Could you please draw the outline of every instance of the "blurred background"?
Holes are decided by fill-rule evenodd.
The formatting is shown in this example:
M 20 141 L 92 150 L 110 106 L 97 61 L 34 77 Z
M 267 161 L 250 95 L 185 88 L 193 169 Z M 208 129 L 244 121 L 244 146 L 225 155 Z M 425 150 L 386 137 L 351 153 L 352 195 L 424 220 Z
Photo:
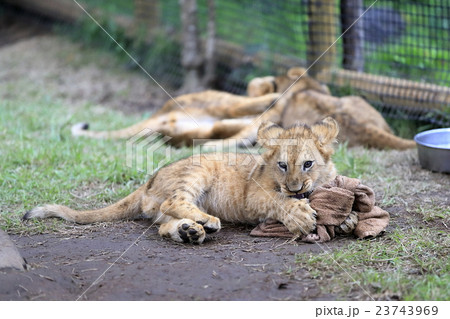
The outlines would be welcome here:
M 96 20 L 138 63 L 163 85 L 183 93 L 212 88 L 244 95 L 248 81 L 257 76 L 283 74 L 290 66 L 308 67 L 308 73 L 330 86 L 334 95 L 359 95 L 365 98 L 388 118 L 413 121 L 423 128 L 450 126 L 450 24 L 450 2 L 445 0 L 380 0 L 376 1 L 356 0 L 287 0 L 283 1 L 219 0 L 86 0 L 82 1 L 64 0 L 0 0 L 0 45 L 6 45 L 20 39 L 48 32 L 58 32 L 85 44 L 111 51 L 121 57 L 125 67 L 138 69 L 138 65 L 130 59 L 92 19 Z

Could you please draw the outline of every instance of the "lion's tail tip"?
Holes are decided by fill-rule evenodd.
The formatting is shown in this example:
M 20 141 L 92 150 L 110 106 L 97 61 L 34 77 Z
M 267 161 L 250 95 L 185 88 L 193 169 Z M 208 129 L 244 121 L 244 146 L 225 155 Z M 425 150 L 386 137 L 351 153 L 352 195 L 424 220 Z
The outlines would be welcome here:
M 82 134 L 80 133 L 89 129 L 89 123 L 83 122 L 82 122 L 74 124 L 71 128 L 71 132 L 73 136 L 77 136 Z

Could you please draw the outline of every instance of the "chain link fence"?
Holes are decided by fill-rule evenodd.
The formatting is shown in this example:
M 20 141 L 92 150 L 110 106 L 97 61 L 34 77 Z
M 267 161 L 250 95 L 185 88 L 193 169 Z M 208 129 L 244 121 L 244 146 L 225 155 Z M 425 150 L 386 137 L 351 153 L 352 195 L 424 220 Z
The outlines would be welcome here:
M 387 116 L 426 121 L 441 126 L 450 126 L 450 2 L 446 0 L 290 0 L 282 1 L 260 0 L 196 0 L 197 24 L 202 45 L 199 54 L 204 54 L 208 38 L 209 22 L 213 19 L 215 26 L 214 43 L 215 71 L 213 88 L 244 95 L 248 81 L 257 76 L 283 74 L 291 66 L 302 66 L 309 69 L 310 74 L 330 86 L 335 95 L 356 94 L 364 97 Z M 183 24 L 180 17 L 183 0 L 107 0 L 79 0 L 108 26 L 107 20 L 115 19 L 127 35 L 132 28 L 136 38 L 136 25 L 143 26 L 147 33 L 144 46 L 133 44 L 127 46 L 146 69 L 159 80 L 175 87 L 181 87 L 187 68 L 182 64 L 183 46 Z M 54 10 L 60 18 L 64 15 L 73 20 L 84 14 L 69 0 L 46 0 L 38 3 L 22 0 L 0 0 L 11 4 L 26 3 L 30 6 L 41 7 L 40 14 Z M 215 8 L 211 16 L 211 2 Z M 118 30 L 113 35 L 122 36 Z M 122 23 L 127 19 L 133 23 Z M 104 13 L 98 14 L 97 9 Z

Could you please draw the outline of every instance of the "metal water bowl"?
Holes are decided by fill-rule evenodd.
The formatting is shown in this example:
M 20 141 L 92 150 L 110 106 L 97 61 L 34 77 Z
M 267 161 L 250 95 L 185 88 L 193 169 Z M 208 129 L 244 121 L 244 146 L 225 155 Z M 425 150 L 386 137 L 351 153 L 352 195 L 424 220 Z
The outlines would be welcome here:
M 441 129 L 436 129 L 423 132 L 416 135 L 414 139 L 418 146 L 418 153 L 421 166 L 432 171 L 450 173 L 450 128 L 443 128 Z

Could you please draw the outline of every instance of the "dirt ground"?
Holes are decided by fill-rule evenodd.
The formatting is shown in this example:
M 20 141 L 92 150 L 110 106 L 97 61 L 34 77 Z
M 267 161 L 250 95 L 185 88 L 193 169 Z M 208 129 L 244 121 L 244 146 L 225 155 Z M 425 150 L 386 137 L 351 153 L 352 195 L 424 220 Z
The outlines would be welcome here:
M 210 237 L 201 247 L 170 242 L 159 237 L 155 226 L 151 226 L 147 221 L 124 221 L 90 226 L 73 225 L 56 233 L 29 236 L 16 234 L 10 236 L 28 263 L 29 269 L 25 272 L 10 270 L 0 272 L 0 300 L 241 300 L 337 300 L 337 296 L 323 293 L 317 283 L 307 271 L 300 268 L 295 264 L 295 254 L 335 249 L 346 245 L 354 239 L 341 238 L 322 245 L 291 242 L 281 239 L 249 237 L 251 227 L 225 224 L 221 232 Z M 101 64 L 86 63 L 76 55 L 60 57 L 57 52 L 74 50 L 78 47 L 51 35 L 17 42 L 13 46 L 0 48 L 0 63 L 7 63 L 12 55 L 20 53 L 20 61 L 6 75 L 18 79 L 24 74 L 59 93 L 59 98 L 75 105 L 90 102 L 133 112 L 147 111 L 163 103 L 167 97 L 156 88 L 151 89 L 147 78 L 131 73 L 118 74 L 103 68 Z M 421 170 L 413 152 L 392 153 L 386 168 L 387 173 L 408 170 L 409 174 L 401 174 L 404 181 L 411 179 L 411 189 L 404 189 L 397 204 L 388 208 L 392 215 L 392 222 L 387 231 L 395 227 L 409 227 L 420 219 L 412 213 L 405 216 L 405 211 L 411 203 L 410 194 L 416 193 L 432 201 L 445 198 L 443 205 L 450 205 L 448 194 L 449 177 L 441 174 L 434 174 Z M 386 186 L 372 182 L 378 201 L 382 200 Z M 347 297 L 352 300 L 369 299 L 362 290 Z M 435 183 L 436 188 L 425 196 L 421 187 L 425 183 L 429 185 Z M 65 67 L 69 62 L 79 67 Z
M 105 300 L 331 300 L 336 298 L 331 295 L 323 295 L 320 289 L 307 272 L 298 270 L 288 275 L 287 272 L 290 267 L 294 268 L 294 254 L 311 251 L 322 251 L 319 245 L 290 243 L 280 239 L 253 238 L 248 235 L 250 228 L 243 226 L 226 226 L 216 235 L 211 237 L 201 246 L 175 244 L 159 237 L 155 226 L 151 227 L 146 221 L 139 222 L 124 222 L 112 225 L 108 223 L 104 228 L 76 226 L 78 235 L 73 232 L 66 234 L 50 234 L 34 236 L 12 236 L 23 256 L 28 262 L 31 269 L 26 272 L 10 271 L 0 274 L 0 300 Z M 331 243 L 331 247 L 339 246 L 339 241 Z

